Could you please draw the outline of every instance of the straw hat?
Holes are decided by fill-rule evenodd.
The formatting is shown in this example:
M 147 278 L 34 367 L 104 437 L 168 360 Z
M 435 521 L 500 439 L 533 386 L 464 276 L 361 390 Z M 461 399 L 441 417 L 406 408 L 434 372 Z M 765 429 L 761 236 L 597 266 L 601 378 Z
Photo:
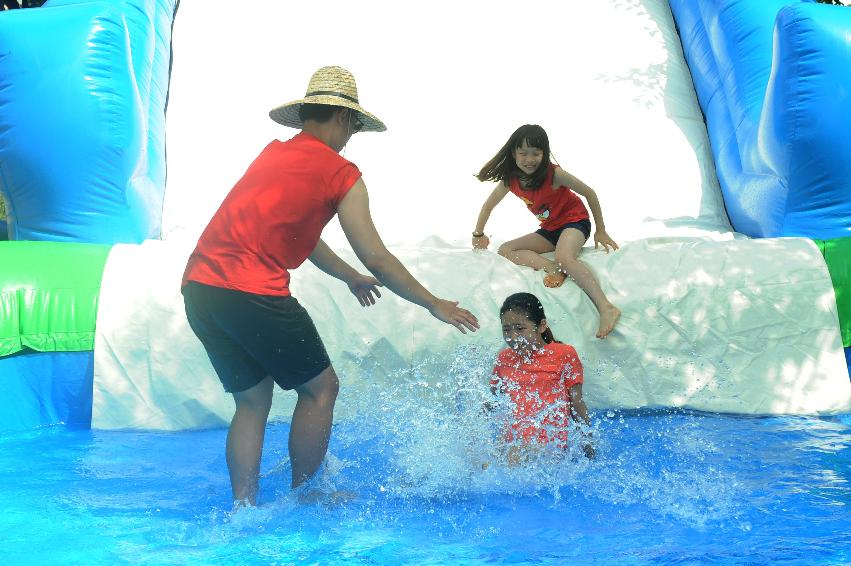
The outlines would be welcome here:
M 356 110 L 363 125 L 362 131 L 372 131 L 379 132 L 387 130 L 385 124 L 376 117 L 362 108 L 359 104 L 355 80 L 352 74 L 345 69 L 335 66 L 328 66 L 321 68 L 314 73 L 309 82 L 304 98 L 278 106 L 270 111 L 269 115 L 275 121 L 286 126 L 297 128 L 303 127 L 303 123 L 299 117 L 299 108 L 306 103 L 331 105 L 344 107 Z

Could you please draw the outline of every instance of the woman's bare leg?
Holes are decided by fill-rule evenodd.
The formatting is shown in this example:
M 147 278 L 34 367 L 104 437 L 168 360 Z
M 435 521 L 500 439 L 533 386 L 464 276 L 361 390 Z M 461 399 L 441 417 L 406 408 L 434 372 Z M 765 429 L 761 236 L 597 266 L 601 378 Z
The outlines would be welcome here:
M 613 330 L 620 316 L 620 310 L 608 300 L 595 276 L 585 264 L 578 259 L 579 253 L 585 241 L 585 237 L 578 229 L 568 228 L 562 232 L 555 250 L 555 258 L 562 272 L 569 277 L 589 296 L 599 312 L 600 322 L 596 337 L 604 338 Z
M 325 458 L 329 442 L 335 403 L 339 388 L 339 382 L 334 369 L 330 366 L 317 376 L 295 389 L 298 395 L 298 400 L 293 413 L 289 441 L 289 451 L 292 468 L 292 488 L 298 487 L 313 476 Z
M 226 446 L 226 459 L 229 471 L 234 501 L 240 504 L 256 505 L 260 462 L 268 416 L 271 406 L 274 384 L 272 378 L 268 376 L 253 387 L 247 390 L 233 394 L 236 405 L 235 413 L 228 431 Z

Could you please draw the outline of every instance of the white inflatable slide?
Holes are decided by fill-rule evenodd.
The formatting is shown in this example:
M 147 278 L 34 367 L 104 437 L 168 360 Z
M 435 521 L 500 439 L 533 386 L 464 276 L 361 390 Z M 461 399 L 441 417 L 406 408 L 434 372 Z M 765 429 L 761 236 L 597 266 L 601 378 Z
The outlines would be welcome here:
M 164 217 L 165 240 L 113 247 L 105 270 L 97 324 L 93 428 L 183 429 L 224 425 L 233 409 L 185 319 L 178 287 L 185 260 L 210 215 L 259 150 L 272 138 L 285 139 L 297 133 L 268 120 L 270 107 L 302 96 L 311 72 L 322 65 L 341 65 L 356 74 L 361 103 L 388 124 L 387 133 L 355 135 L 343 154 L 363 170 L 376 223 L 393 253 L 436 295 L 460 301 L 480 318 L 481 331 L 464 336 L 387 291 L 377 306 L 363 310 L 344 285 L 306 264 L 294 272 L 293 291 L 317 323 L 345 389 L 356 392 L 363 381 L 391 380 L 411 366 L 423 367 L 428 379 L 450 387 L 447 365 L 467 362 L 478 373 L 502 346 L 498 307 L 511 292 L 531 291 L 541 298 L 557 338 L 576 345 L 586 369 L 585 395 L 591 408 L 676 407 L 743 414 L 826 414 L 851 411 L 851 397 L 831 280 L 818 249 L 809 239 L 747 239 L 730 231 L 714 172 L 706 131 L 667 3 L 663 0 L 600 0 L 592 3 L 510 2 L 349 3 L 344 1 L 295 7 L 275 0 L 254 0 L 235 11 L 224 1 L 183 0 L 175 22 L 173 71 L 168 112 L 169 176 Z M 496 209 L 486 230 L 494 244 L 489 251 L 471 251 L 468 238 L 481 205 L 492 187 L 472 177 L 519 125 L 536 122 L 547 129 L 555 159 L 598 192 L 609 232 L 623 247 L 610 255 L 587 246 L 582 255 L 623 315 L 615 333 L 602 342 L 594 337 L 598 317 L 589 299 L 570 282 L 556 290 L 544 288 L 539 273 L 512 264 L 494 252 L 499 243 L 535 230 L 535 219 L 511 195 Z M 344 258 L 359 266 L 333 220 L 322 237 Z M 275 414 L 286 419 L 290 396 L 278 395 Z M 340 418 L 355 418 L 340 405 Z

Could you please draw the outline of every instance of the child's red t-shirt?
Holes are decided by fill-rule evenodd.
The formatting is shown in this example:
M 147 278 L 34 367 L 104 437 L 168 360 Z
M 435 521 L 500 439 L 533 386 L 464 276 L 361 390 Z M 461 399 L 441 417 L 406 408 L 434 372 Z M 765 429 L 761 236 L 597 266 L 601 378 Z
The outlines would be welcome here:
M 226 197 L 202 234 L 188 261 L 182 284 L 190 280 L 213 286 L 239 290 L 256 294 L 289 296 L 290 269 L 298 267 L 313 251 L 324 227 L 336 213 L 341 200 L 361 175 L 358 168 L 316 137 L 302 131 L 285 143 L 274 139 L 259 155 Z
M 589 218 L 589 213 L 580 197 L 567 187 L 554 187 L 553 182 L 556 165 L 550 163 L 545 179 L 540 188 L 532 190 L 522 188 L 518 177 L 512 177 L 509 182 L 509 190 L 524 201 L 528 208 L 539 220 L 541 228 L 548 230 L 556 230 L 569 223 L 576 222 Z
M 575 348 L 569 344 L 551 343 L 532 354 L 531 359 L 525 359 L 508 347 L 500 353 L 493 371 L 494 376 L 490 383 L 509 395 L 514 406 L 513 413 L 514 419 L 507 433 L 507 439 L 512 440 L 519 436 L 525 442 L 536 441 L 543 444 L 555 439 L 566 443 L 570 411 L 569 389 L 574 385 L 583 383 L 583 368 Z

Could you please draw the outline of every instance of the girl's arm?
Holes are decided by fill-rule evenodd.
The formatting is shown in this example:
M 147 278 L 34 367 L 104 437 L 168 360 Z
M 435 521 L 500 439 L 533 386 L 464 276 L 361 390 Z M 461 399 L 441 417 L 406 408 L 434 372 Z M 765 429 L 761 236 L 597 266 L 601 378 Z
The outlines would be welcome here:
M 574 420 L 580 421 L 587 426 L 591 424 L 586 405 L 584 402 L 582 394 L 582 384 L 578 383 L 569 388 L 570 407 L 571 417 Z M 590 441 L 591 435 L 591 431 L 582 429 L 581 434 L 583 438 L 581 447 L 587 458 L 594 458 L 595 454 L 593 446 Z
M 489 244 L 489 239 L 484 234 L 484 229 L 491 213 L 495 206 L 500 203 L 509 191 L 504 182 L 500 181 L 484 203 L 479 214 L 473 234 L 483 234 L 480 236 L 473 236 L 472 240 L 472 244 L 475 249 L 486 249 Z
M 601 208 L 596 192 L 582 181 L 576 177 L 557 166 L 554 173 L 554 186 L 564 186 L 569 188 L 586 199 L 594 219 L 595 228 L 596 228 L 594 236 L 595 248 L 602 244 L 608 254 L 610 246 L 614 251 L 619 248 L 618 244 L 610 237 L 606 231 Z

